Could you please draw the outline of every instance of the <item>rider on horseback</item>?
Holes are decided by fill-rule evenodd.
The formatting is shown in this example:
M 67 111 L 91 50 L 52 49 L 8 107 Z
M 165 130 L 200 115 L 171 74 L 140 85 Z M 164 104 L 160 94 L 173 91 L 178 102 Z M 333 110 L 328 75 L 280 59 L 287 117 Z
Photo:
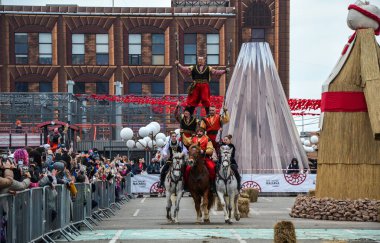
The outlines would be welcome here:
M 168 143 L 165 146 L 162 151 L 162 156 L 165 161 L 166 159 L 166 162 L 161 171 L 160 176 L 160 182 L 159 187 L 162 188 L 164 187 L 164 183 L 165 177 L 169 169 L 172 162 L 174 152 L 175 153 L 182 153 L 186 156 L 188 154 L 188 150 L 186 148 L 183 143 L 177 140 L 177 135 L 173 130 L 170 134 L 170 139 Z
M 192 143 L 193 145 L 197 145 L 201 147 L 201 152 L 205 158 L 205 164 L 209 172 L 209 176 L 211 184 L 211 188 L 213 192 L 216 192 L 215 183 L 215 179 L 216 175 L 215 170 L 215 164 L 212 160 L 211 157 L 214 151 L 214 148 L 210 139 L 205 133 L 205 129 L 201 127 L 198 127 L 196 133 L 196 137 L 195 135 L 192 139 Z
M 231 166 L 230 166 L 233 171 L 237 181 L 238 189 L 240 192 L 241 186 L 241 177 L 238 171 L 238 167 L 237 163 L 235 159 L 235 146 L 231 143 L 232 135 L 228 135 L 223 138 L 222 146 L 225 145 L 226 145 L 230 148 L 232 148 L 231 161 Z

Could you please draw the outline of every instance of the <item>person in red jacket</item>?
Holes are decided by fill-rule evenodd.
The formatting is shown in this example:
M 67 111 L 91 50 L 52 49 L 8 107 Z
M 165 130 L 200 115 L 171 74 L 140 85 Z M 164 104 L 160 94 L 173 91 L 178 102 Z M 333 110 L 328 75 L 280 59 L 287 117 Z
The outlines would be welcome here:
M 179 69 L 184 75 L 192 77 L 193 82 L 190 87 L 188 93 L 187 102 L 188 110 L 192 115 L 196 107 L 201 101 L 203 108 L 204 106 L 207 114 L 209 113 L 210 103 L 210 90 L 209 83 L 212 77 L 219 77 L 224 74 L 228 71 L 228 69 L 222 70 L 217 70 L 205 64 L 205 59 L 203 56 L 199 56 L 197 60 L 197 65 L 191 66 L 186 67 L 181 65 L 177 59 L 175 63 L 179 68 Z

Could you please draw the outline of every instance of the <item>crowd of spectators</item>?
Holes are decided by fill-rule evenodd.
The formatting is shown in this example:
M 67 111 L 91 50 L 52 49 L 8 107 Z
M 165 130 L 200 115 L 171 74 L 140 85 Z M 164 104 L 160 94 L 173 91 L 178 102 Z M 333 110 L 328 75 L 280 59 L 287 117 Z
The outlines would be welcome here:
M 13 152 L 9 151 L 0 151 L 1 155 L 0 174 L 0 194 L 13 193 L 30 188 L 49 186 L 54 189 L 57 184 L 65 184 L 70 191 L 73 199 L 76 195 L 75 183 L 90 183 L 98 181 L 107 181 L 111 183 L 115 183 L 116 190 L 116 198 L 118 201 L 121 184 L 125 185 L 125 178 L 129 173 L 133 173 L 137 174 L 147 170 L 143 160 L 135 164 L 126 157 L 118 155 L 111 160 L 106 158 L 100 154 L 96 148 L 88 151 L 75 153 L 61 144 L 54 152 L 48 144 L 37 148 L 28 148 L 18 149 Z

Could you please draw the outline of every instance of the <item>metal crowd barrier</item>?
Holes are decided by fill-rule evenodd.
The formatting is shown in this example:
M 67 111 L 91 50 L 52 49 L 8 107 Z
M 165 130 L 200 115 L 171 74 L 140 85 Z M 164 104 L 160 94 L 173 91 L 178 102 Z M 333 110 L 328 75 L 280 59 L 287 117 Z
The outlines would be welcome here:
M 115 208 L 120 209 L 122 204 L 129 200 L 131 179 L 129 175 L 120 185 L 116 181 L 108 182 L 99 181 L 92 184 L 76 183 L 77 195 L 73 198 L 65 185 L 56 185 L 54 190 L 50 187 L 39 188 L 35 188 L 16 193 L 15 195 L 7 194 L 0 195 L 0 242 L 20 243 L 41 241 L 48 242 L 55 242 L 54 239 L 65 239 L 68 241 L 74 240 L 75 236 L 80 234 L 79 226 L 84 226 L 91 230 L 100 221 L 114 213 Z M 115 186 L 119 186 L 117 198 Z M 98 206 L 92 208 L 97 202 Z M 94 184 L 95 190 L 91 190 Z

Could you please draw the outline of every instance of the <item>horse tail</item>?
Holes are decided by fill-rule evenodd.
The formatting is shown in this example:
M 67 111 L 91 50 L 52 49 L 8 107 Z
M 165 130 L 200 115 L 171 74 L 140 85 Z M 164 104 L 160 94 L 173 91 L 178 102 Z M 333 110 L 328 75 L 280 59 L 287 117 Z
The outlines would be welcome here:
M 208 195 L 208 210 L 210 210 L 212 206 L 213 206 L 215 202 L 215 198 L 214 194 L 210 191 Z

